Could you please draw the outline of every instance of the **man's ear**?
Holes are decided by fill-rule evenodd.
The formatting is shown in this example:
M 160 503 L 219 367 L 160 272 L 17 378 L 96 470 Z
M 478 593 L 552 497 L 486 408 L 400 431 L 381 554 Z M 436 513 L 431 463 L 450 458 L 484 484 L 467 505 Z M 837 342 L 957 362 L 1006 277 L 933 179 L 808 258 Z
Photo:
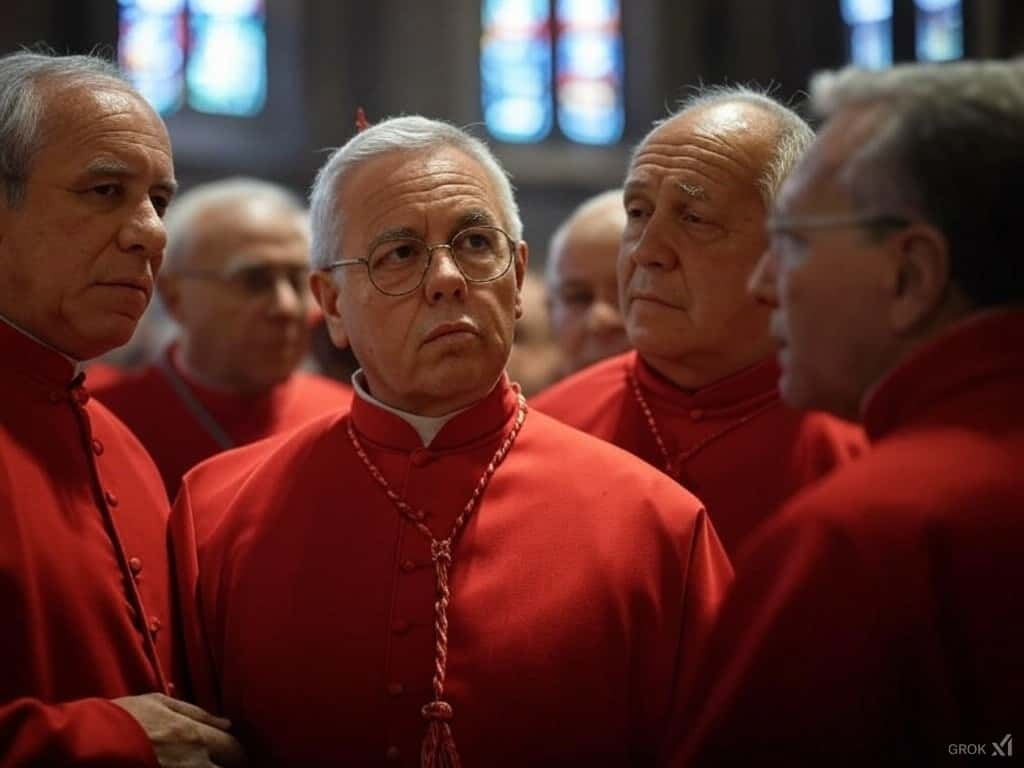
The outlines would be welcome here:
M 349 340 L 339 308 L 340 293 L 337 285 L 331 274 L 320 271 L 313 271 L 310 276 L 310 289 L 322 312 L 332 342 L 340 349 L 346 349 L 349 345 Z
M 516 280 L 515 320 L 521 319 L 523 313 L 523 305 L 522 294 L 526 273 L 528 261 L 528 246 L 526 242 L 521 240 L 517 243 L 514 261 Z
M 943 234 L 930 225 L 921 223 L 912 225 L 905 230 L 894 235 L 894 268 L 892 276 L 890 309 L 889 316 L 894 331 L 905 332 L 913 329 L 940 309 L 948 290 L 951 274 L 950 254 L 947 241 Z

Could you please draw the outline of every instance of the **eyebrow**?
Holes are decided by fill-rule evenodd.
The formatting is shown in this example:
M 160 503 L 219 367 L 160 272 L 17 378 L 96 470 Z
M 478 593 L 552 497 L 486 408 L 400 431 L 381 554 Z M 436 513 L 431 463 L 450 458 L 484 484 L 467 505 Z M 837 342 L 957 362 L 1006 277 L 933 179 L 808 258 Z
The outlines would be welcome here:
M 676 182 L 676 187 L 686 195 L 697 200 L 707 201 L 709 197 L 706 189 L 699 185 L 690 184 L 683 182 Z
M 451 237 L 467 228 L 477 226 L 496 226 L 494 217 L 484 209 L 473 209 L 462 214 L 455 222 L 449 233 Z M 421 240 L 425 239 L 420 232 L 410 227 L 403 227 L 388 228 L 372 239 L 369 245 L 371 250 L 382 242 L 398 239 L 412 238 Z
M 120 179 L 134 178 L 138 176 L 126 163 L 106 158 L 101 158 L 91 161 L 85 168 L 81 177 L 112 177 Z M 175 194 L 178 188 L 178 182 L 172 178 L 166 178 L 156 182 L 153 186 L 171 196 Z

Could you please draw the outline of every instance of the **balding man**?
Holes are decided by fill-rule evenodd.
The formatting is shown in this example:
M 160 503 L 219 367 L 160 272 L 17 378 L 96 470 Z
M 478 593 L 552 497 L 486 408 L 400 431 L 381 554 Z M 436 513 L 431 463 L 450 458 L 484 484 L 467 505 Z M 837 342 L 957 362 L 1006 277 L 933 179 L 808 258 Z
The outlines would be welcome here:
M 6 768 L 29 766 L 228 766 L 240 760 L 238 746 L 225 731 L 229 723 L 169 697 L 180 683 L 178 633 L 166 547 L 167 500 L 155 467 L 136 438 L 83 386 L 82 363 L 127 342 L 149 300 L 166 241 L 162 216 L 176 188 L 170 144 L 163 122 L 108 61 L 86 56 L 59 57 L 23 52 L 0 58 L 0 321 L 0 613 L 4 617 L 0 640 L 0 764 Z
M 881 73 L 848 69 L 814 78 L 811 104 L 827 120 L 818 140 L 784 184 L 768 222 L 772 242 L 750 284 L 755 296 L 769 307 L 782 366 L 782 396 L 796 408 L 820 408 L 863 421 L 873 445 L 866 456 L 799 494 L 751 541 L 690 695 L 677 735 L 690 741 L 673 765 L 894 766 L 964 764 L 967 757 L 1011 757 L 1024 726 L 1024 385 L 1024 244 L 1019 209 L 1024 190 L 1024 63 L 988 62 L 903 66 Z
M 744 89 L 726 89 L 699 95 L 650 132 L 633 155 L 625 185 L 624 204 L 628 219 L 618 260 L 619 295 L 628 334 L 637 351 L 614 358 L 569 378 L 535 400 L 536 408 L 630 451 L 669 474 L 704 501 L 727 550 L 734 554 L 748 535 L 790 495 L 858 453 L 864 443 L 860 430 L 829 415 L 790 412 L 780 401 L 777 390 L 778 366 L 773 360 L 767 310 L 747 295 L 744 285 L 766 244 L 764 214 L 783 178 L 814 135 L 799 116 L 767 96 Z
M 278 185 L 250 178 L 233 178 L 198 186 L 179 198 L 167 215 L 168 239 L 167 259 L 158 287 L 163 304 L 180 329 L 178 340 L 164 350 L 155 363 L 96 388 L 95 394 L 135 432 L 155 460 L 172 499 L 185 472 L 200 461 L 220 451 L 276 434 L 324 413 L 346 408 L 352 394 L 348 387 L 320 376 L 296 372 L 309 347 L 309 245 L 307 216 L 303 203 Z
M 607 191 L 584 201 L 556 231 L 550 242 L 546 269 L 547 305 L 551 329 L 562 355 L 559 377 L 565 377 L 599 361 L 625 353 L 630 347 L 619 306 L 616 263 L 626 219 L 621 189 Z

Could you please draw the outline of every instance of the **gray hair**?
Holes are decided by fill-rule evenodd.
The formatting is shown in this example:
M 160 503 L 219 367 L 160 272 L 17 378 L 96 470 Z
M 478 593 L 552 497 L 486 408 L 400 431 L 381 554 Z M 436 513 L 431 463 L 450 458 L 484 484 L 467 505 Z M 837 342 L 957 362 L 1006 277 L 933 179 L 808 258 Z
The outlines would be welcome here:
M 59 82 L 61 88 L 115 84 L 119 88 L 134 92 L 131 86 L 114 64 L 105 59 L 90 55 L 59 56 L 48 53 L 21 51 L 0 57 L 0 171 L 8 207 L 14 208 L 22 202 L 32 161 L 39 148 L 39 137 L 46 118 L 45 110 L 48 105 L 40 92 L 40 85 L 49 82 Z
M 261 201 L 305 219 L 306 209 L 303 200 L 289 189 L 271 182 L 251 177 L 236 176 L 197 185 L 173 201 L 164 218 L 167 235 L 167 245 L 165 253 L 164 270 L 170 273 L 182 267 L 187 260 L 198 217 L 205 211 L 253 201 Z
M 355 169 L 373 160 L 392 153 L 412 153 L 425 150 L 449 147 L 463 152 L 480 164 L 496 189 L 504 218 L 504 225 L 515 240 L 521 239 L 523 227 L 509 176 L 484 142 L 451 124 L 418 116 L 403 116 L 384 120 L 356 134 L 343 146 L 335 151 L 318 173 L 310 194 L 312 237 L 312 260 L 314 268 L 321 268 L 336 260 L 344 225 L 344 212 L 338 207 L 345 181 Z
M 770 114 L 776 120 L 777 130 L 774 150 L 757 181 L 765 208 L 770 208 L 782 183 L 814 140 L 814 131 L 796 111 L 777 100 L 766 90 L 744 85 L 700 86 L 695 92 L 680 102 L 669 116 L 655 123 L 633 154 L 633 159 L 648 139 L 660 126 L 692 110 L 720 104 L 737 103 L 752 105 Z
M 948 243 L 952 279 L 977 306 L 1024 303 L 1024 271 L 1019 263 L 1021 240 L 1019 201 L 1024 195 L 1024 60 L 902 65 L 880 73 L 849 68 L 815 75 L 811 85 L 811 108 L 827 119 L 849 108 L 877 109 L 871 137 L 844 161 L 839 181 L 846 183 L 856 204 L 873 212 L 909 213 L 922 217 L 942 232 Z

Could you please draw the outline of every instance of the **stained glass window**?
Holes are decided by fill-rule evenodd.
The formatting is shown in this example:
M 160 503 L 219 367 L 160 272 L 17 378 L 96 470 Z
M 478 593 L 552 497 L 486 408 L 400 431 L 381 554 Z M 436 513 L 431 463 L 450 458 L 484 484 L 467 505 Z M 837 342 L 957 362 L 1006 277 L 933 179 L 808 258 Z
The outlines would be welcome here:
M 962 4 L 960 0 L 915 0 L 916 10 L 916 58 L 922 61 L 944 61 L 963 58 L 963 37 Z
M 623 89 L 623 52 L 619 0 L 484 0 L 482 7 L 481 72 L 482 104 L 485 123 L 490 134 L 503 142 L 536 143 L 550 135 L 556 120 L 560 133 L 571 141 L 590 144 L 612 144 L 621 138 L 624 126 Z
M 623 87 L 623 47 L 620 26 L 619 0 L 557 0 L 557 67 L 556 84 L 558 125 L 563 134 L 572 141 L 590 144 L 613 144 L 621 138 L 624 126 Z
M 893 60 L 892 45 L 892 19 L 893 13 L 892 0 L 841 0 L 841 12 L 848 29 L 849 60 L 857 66 L 873 69 L 885 68 L 891 65 Z
M 163 114 L 171 114 L 185 105 L 202 112 L 235 116 L 257 115 L 265 104 L 267 83 L 265 10 L 263 0 L 120 0 L 119 60 L 138 90 Z

